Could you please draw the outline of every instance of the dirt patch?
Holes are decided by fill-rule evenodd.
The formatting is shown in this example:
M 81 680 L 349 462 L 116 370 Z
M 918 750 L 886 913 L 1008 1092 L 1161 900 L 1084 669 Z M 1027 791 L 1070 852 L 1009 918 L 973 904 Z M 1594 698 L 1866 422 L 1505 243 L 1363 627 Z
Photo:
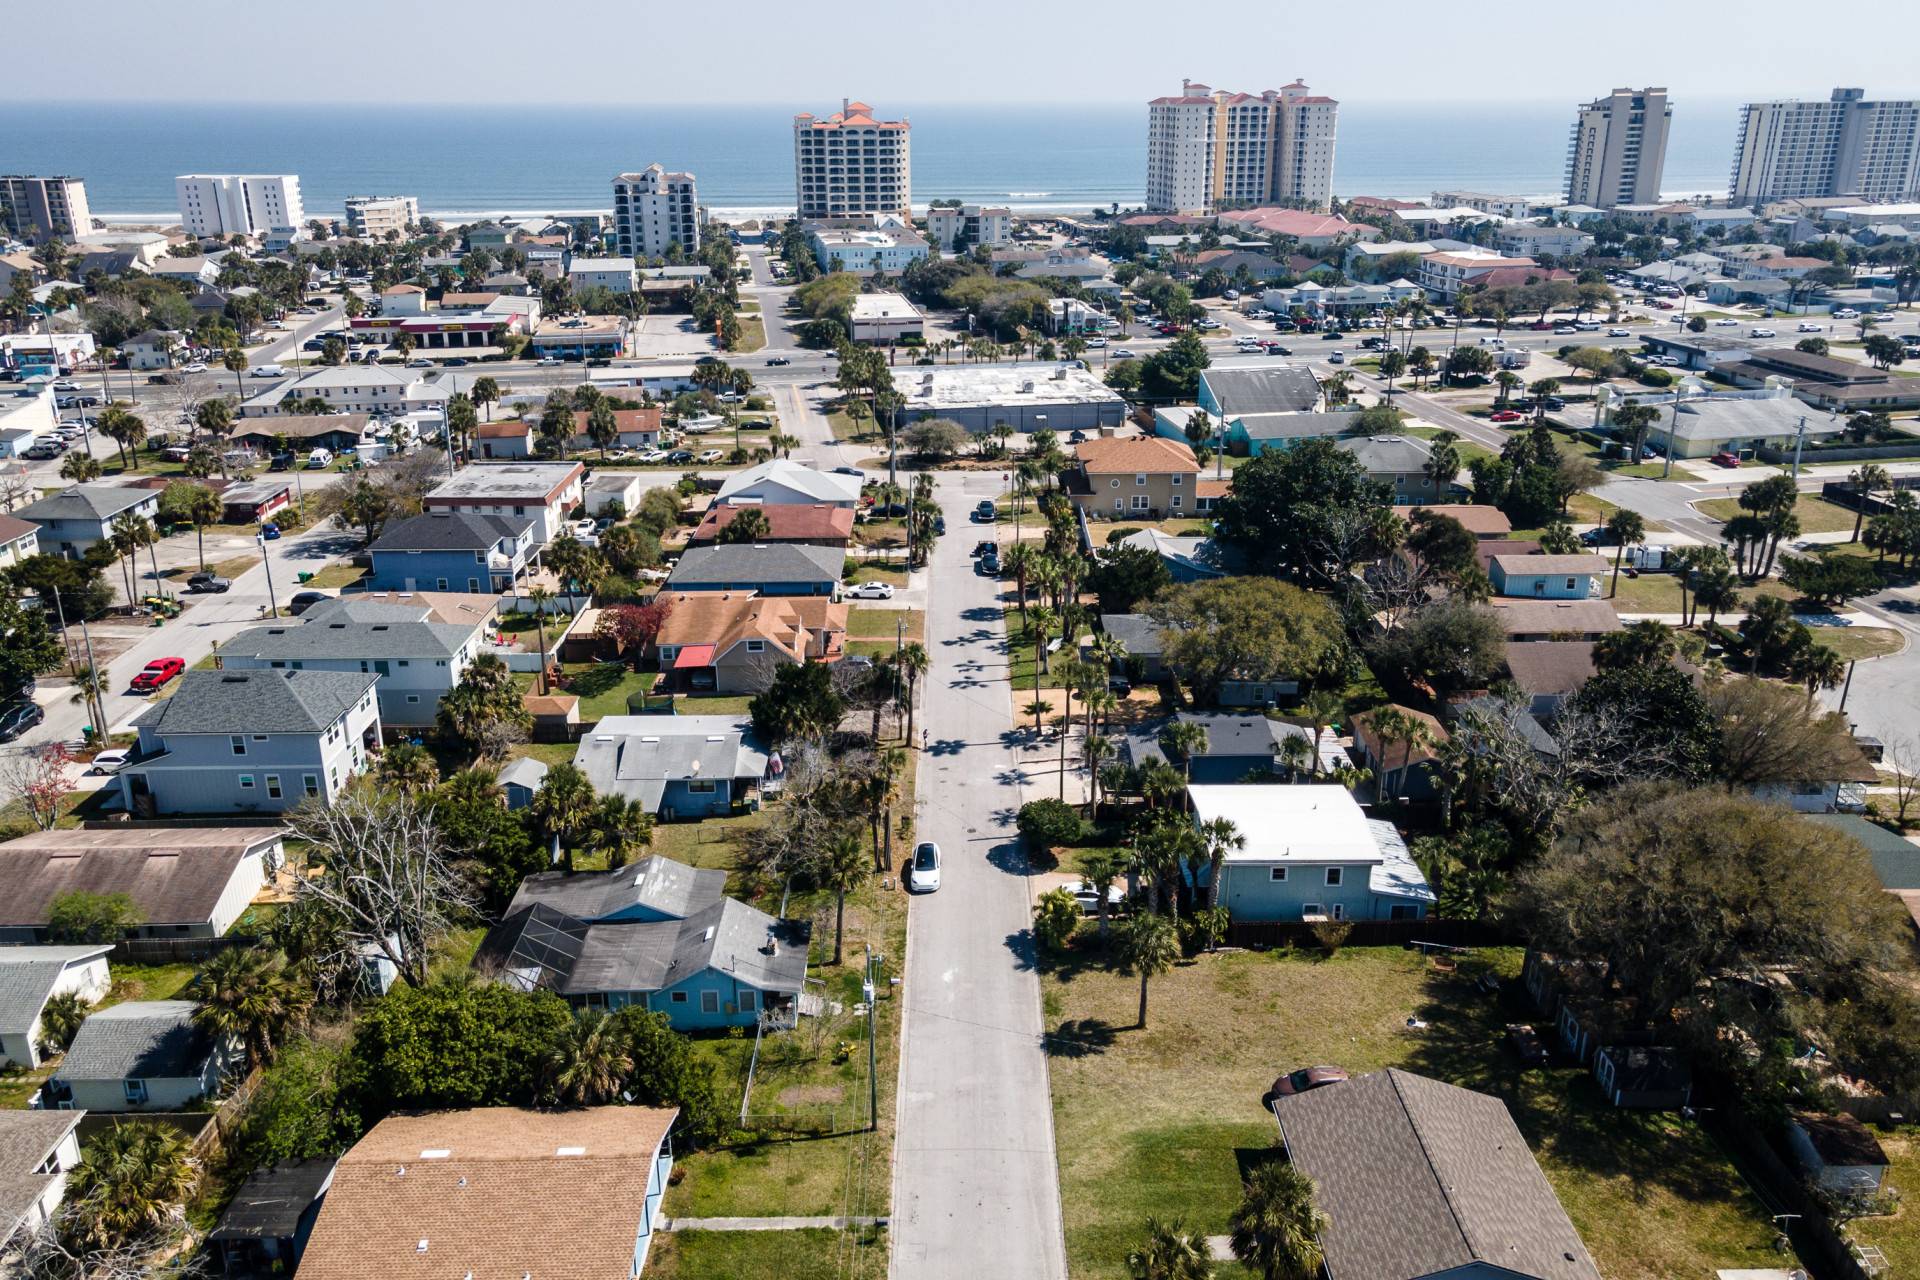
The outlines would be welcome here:
M 103 669 L 147 635 L 149 627 L 129 627 L 106 624 L 89 624 L 88 631 L 95 665 Z M 79 661 L 85 663 L 87 650 L 79 626 L 68 627 L 68 643 Z M 58 682 L 50 677 L 47 682 L 51 684 Z
M 781 1091 L 777 1099 L 779 1104 L 786 1107 L 837 1103 L 843 1100 L 844 1090 L 841 1086 L 825 1085 L 792 1086 Z

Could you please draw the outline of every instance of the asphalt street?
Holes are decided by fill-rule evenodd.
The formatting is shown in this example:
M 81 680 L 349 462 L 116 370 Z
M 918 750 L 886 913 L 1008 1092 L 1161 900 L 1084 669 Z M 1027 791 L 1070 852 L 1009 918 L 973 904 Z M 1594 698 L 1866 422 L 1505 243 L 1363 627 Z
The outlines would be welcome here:
M 923 715 L 931 737 L 919 771 L 916 840 L 934 840 L 944 853 L 940 889 L 911 901 L 896 1144 L 892 1274 L 905 1280 L 972 1280 L 1000 1274 L 1056 1280 L 1066 1272 L 1038 979 L 1030 923 L 1030 869 L 1013 824 L 1027 781 L 1016 758 L 1008 657 L 998 579 L 974 574 L 966 536 L 948 536 L 934 550 L 926 639 L 932 658 Z M 951 529 L 965 530 L 970 506 L 1000 492 L 997 472 L 942 475 L 938 494 Z

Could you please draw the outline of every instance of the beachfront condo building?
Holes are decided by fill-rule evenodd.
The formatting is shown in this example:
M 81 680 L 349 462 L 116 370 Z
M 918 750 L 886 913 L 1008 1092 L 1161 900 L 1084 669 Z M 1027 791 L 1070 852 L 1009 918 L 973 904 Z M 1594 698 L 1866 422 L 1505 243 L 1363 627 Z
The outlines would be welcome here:
M 1325 211 L 1331 198 L 1338 111 L 1337 100 L 1313 93 L 1300 81 L 1255 95 L 1214 90 L 1205 85 L 1185 80 L 1180 95 L 1154 98 L 1149 104 L 1147 206 L 1150 211 L 1180 214 L 1210 214 L 1226 207 L 1287 202 Z
M 232 236 L 265 237 L 273 233 L 290 234 L 299 230 L 306 221 L 297 174 L 275 175 L 184 175 L 176 178 L 176 190 L 184 231 L 190 236 Z
M 354 236 L 371 239 L 383 239 L 391 232 L 403 236 L 420 221 L 418 198 L 411 196 L 352 196 L 345 201 L 345 215 L 348 233 Z
M 1672 111 L 1665 88 L 1650 87 L 1641 89 L 1617 88 L 1606 96 L 1579 106 L 1571 133 L 1566 168 L 1565 196 L 1568 203 L 1606 209 L 1621 205 L 1658 204 Z
M 677 244 L 686 256 L 696 254 L 700 246 L 699 209 L 695 175 L 685 172 L 668 172 L 656 163 L 637 173 L 623 173 L 614 178 L 613 236 L 618 257 L 651 258 L 664 257 L 670 245 Z
M 73 177 L 49 177 L 6 175 L 0 177 L 0 208 L 15 234 L 38 241 L 57 237 L 69 242 L 93 230 L 84 180 Z
M 1865 201 L 1898 202 L 1920 197 L 1920 100 L 1869 101 L 1859 88 L 1835 88 L 1826 102 L 1789 100 L 1750 103 L 1744 106 L 1730 183 L 1730 204 L 1748 206 L 1790 198 L 1856 195 Z
M 927 218 L 929 236 L 945 253 L 964 252 L 976 246 L 996 247 L 1012 243 L 1012 211 L 1005 207 L 985 207 L 978 205 L 947 205 L 930 207 Z
M 806 113 L 794 116 L 794 135 L 797 212 L 802 220 L 872 216 L 911 219 L 910 122 L 877 119 L 869 105 L 845 100 L 840 111 L 822 119 Z

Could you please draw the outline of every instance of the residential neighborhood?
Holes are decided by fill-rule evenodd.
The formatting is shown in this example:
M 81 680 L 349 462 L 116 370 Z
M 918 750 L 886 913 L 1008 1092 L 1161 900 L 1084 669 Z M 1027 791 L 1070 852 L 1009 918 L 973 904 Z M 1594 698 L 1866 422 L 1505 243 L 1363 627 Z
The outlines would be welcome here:
M 763 87 L 693 87 L 666 14 L 644 47 L 663 98 L 562 109 L 499 71 L 527 24 L 489 1 L 432 23 L 438 74 L 413 83 L 411 43 L 390 58 L 379 126 L 357 105 L 367 52 L 310 14 L 279 105 L 213 130 L 183 118 L 178 85 L 144 108 L 174 126 L 142 159 L 0 86 L 21 127 L 0 191 L 0 1215 L 0 1273 L 36 1280 L 355 1276 L 1141 1280 L 1409 1280 L 1494 1273 L 1546 1280 L 1889 1280 L 1919 1264 L 1920 841 L 1920 99 L 1875 59 L 1920 31 L 1803 30 L 1808 98 L 1734 37 L 1812 27 L 1803 15 L 1670 13 L 1645 30 L 1536 14 L 1557 56 L 1509 66 L 1500 91 L 1463 89 L 1469 27 L 1410 12 L 1426 59 L 1361 41 L 1358 15 L 1239 14 L 1236 35 L 1320 49 L 1318 72 L 1220 88 L 1172 72 L 1244 73 L 1169 14 L 1104 11 L 1075 57 L 902 10 L 878 25 L 934 45 L 925 98 L 819 69 L 871 37 L 736 22 L 718 63 Z M 629 18 L 582 12 L 564 81 L 599 73 Z M 453 81 L 496 99 L 449 134 Z M 150 129 L 115 92 L 92 105 L 131 139 Z M 91 93 L 111 59 L 89 50 L 66 91 Z M 1439 99 L 1415 114 L 1362 65 Z M 317 158 L 320 124 L 354 145 Z

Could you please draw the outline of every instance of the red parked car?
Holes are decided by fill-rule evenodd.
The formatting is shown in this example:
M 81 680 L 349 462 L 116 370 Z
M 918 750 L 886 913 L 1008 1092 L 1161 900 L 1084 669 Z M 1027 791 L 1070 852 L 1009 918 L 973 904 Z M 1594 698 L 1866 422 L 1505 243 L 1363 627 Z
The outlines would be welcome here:
M 1491 414 L 1490 421 L 1496 423 L 1506 423 L 1523 421 L 1526 416 L 1521 413 L 1510 410 L 1502 410 Z
M 131 681 L 131 689 L 136 692 L 151 692 L 160 688 L 185 670 L 185 662 L 179 657 L 168 657 L 152 661 Z
M 1722 451 L 1711 456 L 1710 461 L 1716 465 L 1727 468 L 1737 468 L 1741 465 L 1739 457 L 1734 452 Z

